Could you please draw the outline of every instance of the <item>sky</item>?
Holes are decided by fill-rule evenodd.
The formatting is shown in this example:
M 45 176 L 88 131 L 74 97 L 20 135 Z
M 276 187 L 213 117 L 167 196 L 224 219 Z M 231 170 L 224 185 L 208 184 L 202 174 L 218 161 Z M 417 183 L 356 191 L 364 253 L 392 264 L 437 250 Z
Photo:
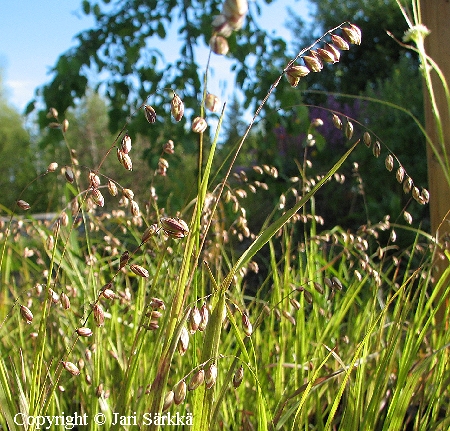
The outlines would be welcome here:
M 92 17 L 84 15 L 81 8 L 81 0 L 0 0 L 0 20 L 2 31 L 0 38 L 0 71 L 5 92 L 8 102 L 18 110 L 22 112 L 26 106 L 34 97 L 35 89 L 51 80 L 50 69 L 54 66 L 59 55 L 76 45 L 75 35 L 93 26 L 94 22 Z M 292 36 L 286 25 L 288 18 L 288 6 L 292 8 L 302 17 L 307 18 L 308 14 L 308 7 L 307 0 L 276 0 L 270 5 L 266 5 L 259 0 L 253 0 L 262 5 L 263 14 L 258 21 L 261 27 L 267 30 L 275 30 L 278 35 L 288 39 Z M 160 47 L 164 51 L 164 44 Z

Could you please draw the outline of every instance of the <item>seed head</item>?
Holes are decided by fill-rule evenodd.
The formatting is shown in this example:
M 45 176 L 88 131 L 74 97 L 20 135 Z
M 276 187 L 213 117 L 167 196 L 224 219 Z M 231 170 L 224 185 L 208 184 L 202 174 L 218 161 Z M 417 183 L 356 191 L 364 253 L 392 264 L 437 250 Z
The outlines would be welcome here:
M 345 135 L 348 140 L 350 140 L 352 138 L 353 134 L 353 124 L 349 121 L 347 119 L 347 121 L 345 129 Z
M 181 120 L 184 114 L 184 104 L 180 97 L 175 93 L 174 92 L 173 98 L 171 104 L 171 111 L 172 115 L 177 122 Z
M 130 258 L 129 252 L 127 251 L 125 251 L 121 256 L 120 258 L 119 269 L 123 268 L 128 262 Z
M 108 189 L 109 193 L 113 196 L 116 196 L 118 193 L 118 189 L 116 185 L 112 180 L 108 180 Z
M 186 352 L 189 344 L 189 334 L 187 328 L 183 326 L 181 332 L 180 337 L 178 341 L 178 351 L 182 357 Z
M 304 56 L 303 59 L 307 68 L 311 71 L 314 72 L 319 72 L 323 69 L 323 65 L 316 56 Z
M 333 124 L 337 129 L 341 130 L 342 128 L 342 122 L 340 118 L 335 114 L 332 115 L 332 120 Z
M 104 198 L 100 190 L 95 188 L 91 190 L 92 197 L 96 205 L 103 207 L 104 205 Z
M 404 211 L 403 215 L 406 222 L 406 223 L 411 224 L 412 224 L 413 219 L 412 218 L 411 214 L 409 212 L 405 211 Z
M 205 104 L 206 108 L 212 112 L 216 112 L 219 110 L 220 102 L 219 98 L 213 94 L 209 93 L 208 93 L 205 100 Z
M 216 382 L 218 374 L 218 371 L 217 367 L 215 363 L 211 363 L 209 367 L 206 369 L 205 376 L 205 383 L 206 389 L 210 389 Z
M 211 49 L 215 54 L 220 55 L 226 55 L 229 51 L 229 46 L 226 38 L 222 36 L 218 35 L 213 35 L 210 40 L 209 44 Z
M 70 302 L 69 298 L 66 293 L 62 292 L 60 296 L 61 303 L 64 309 L 66 310 L 70 308 Z
M 104 311 L 101 305 L 97 303 L 95 305 L 94 303 L 93 310 L 94 320 L 96 324 L 96 325 L 100 327 L 104 325 L 105 317 Z
M 141 243 L 141 245 L 145 243 L 157 232 L 158 228 L 157 224 L 152 224 L 147 228 L 142 236 Z
M 70 373 L 75 376 L 79 375 L 80 374 L 80 370 L 78 368 L 74 363 L 67 361 L 62 361 L 62 364 L 65 369 Z
M 341 50 L 349 50 L 349 45 L 346 40 L 339 36 L 333 34 L 332 36 L 331 34 L 332 42 Z
M 368 148 L 371 146 L 371 136 L 367 131 L 365 132 L 364 132 L 363 136 L 363 140 L 365 144 Z
M 167 154 L 174 154 L 174 144 L 172 140 L 168 140 L 164 145 L 163 147 L 163 151 Z
M 359 45 L 361 44 L 361 32 L 360 28 L 353 24 L 349 24 L 351 26 L 342 28 L 343 32 L 344 32 L 344 36 L 348 42 L 352 44 Z
M 70 166 L 66 166 L 65 169 L 65 177 L 67 181 L 71 184 L 74 182 L 74 174 L 72 168 Z
M 170 237 L 175 238 L 183 238 L 189 233 L 189 229 L 187 225 L 183 220 L 176 218 L 161 218 L 160 222 L 162 226 L 163 231 Z
M 132 200 L 130 206 L 130 210 L 133 216 L 135 217 L 139 217 L 140 215 L 140 211 L 138 203 L 136 201 Z
M 64 119 L 62 123 L 62 124 L 61 128 L 63 133 L 66 133 L 68 129 L 69 125 L 69 121 L 66 119 Z
M 148 278 L 149 277 L 149 273 L 146 269 L 139 265 L 135 264 L 131 264 L 130 266 L 130 270 L 137 275 L 144 278 Z
M 405 172 L 404 168 L 401 166 L 400 165 L 396 172 L 396 178 L 399 183 L 402 183 L 404 178 Z
M 166 395 L 164 399 L 163 408 L 163 412 L 167 411 L 171 406 L 173 404 L 174 398 L 174 393 L 173 391 L 169 391 Z
M 377 140 L 374 145 L 373 148 L 373 154 L 377 159 L 380 156 L 381 152 L 381 145 L 379 141 Z
M 199 370 L 194 374 L 189 383 L 188 388 L 189 391 L 195 390 L 197 388 L 202 384 L 203 384 L 205 377 L 205 373 L 203 369 L 202 369 L 200 370 Z
M 202 320 L 202 318 L 199 310 L 195 305 L 191 310 L 188 323 L 189 325 L 189 331 L 192 335 L 193 334 L 197 331 Z
M 187 385 L 185 381 L 183 379 L 174 389 L 174 402 L 177 406 L 178 405 L 183 402 L 186 396 L 187 389 Z
M 393 170 L 394 164 L 394 160 L 392 155 L 390 154 L 386 157 L 385 161 L 385 165 L 387 170 L 390 172 Z
M 252 334 L 253 330 L 252 325 L 247 314 L 243 313 L 242 316 L 242 323 L 245 335 L 249 338 Z
M 413 182 L 411 178 L 409 177 L 408 177 L 404 180 L 403 185 L 403 190 L 405 194 L 408 194 L 411 190 L 413 186 Z
M 131 137 L 127 134 L 126 133 L 122 139 L 120 148 L 123 153 L 128 154 L 131 150 L 132 146 L 131 141 Z
M 205 119 L 201 117 L 197 117 L 193 119 L 192 126 L 191 125 L 192 130 L 196 133 L 202 133 L 206 130 L 207 126 L 207 123 Z
M 200 309 L 201 321 L 199 325 L 198 330 L 201 331 L 201 332 L 205 330 L 209 320 L 209 311 L 206 305 L 206 303 L 204 303 Z
M 144 105 L 144 113 L 147 120 L 150 124 L 152 124 L 156 122 L 156 113 L 154 109 L 154 108 L 149 105 Z
M 327 63 L 335 63 L 339 61 L 339 58 L 336 58 L 333 51 L 328 50 L 330 49 L 325 49 L 319 48 L 317 50 L 318 55 L 320 56 L 321 60 Z
M 53 118 L 57 119 L 58 115 L 58 111 L 55 108 L 51 107 L 48 112 L 46 116 L 48 117 L 46 118 Z
M 84 337 L 88 337 L 92 336 L 93 333 L 91 329 L 86 327 L 81 327 L 76 330 L 76 331 L 79 336 Z
M 49 164 L 47 168 L 47 172 L 55 172 L 58 167 L 58 163 L 57 162 L 53 162 Z
M 338 48 L 331 44 L 327 43 L 325 43 L 324 47 L 325 47 L 324 49 L 330 52 L 334 56 L 335 60 L 335 62 L 339 62 L 341 53 L 340 52 Z
M 30 208 L 30 204 L 27 202 L 23 200 L 18 200 L 16 203 L 18 207 L 22 209 L 23 210 L 29 210 Z
M 20 312 L 22 317 L 27 324 L 31 324 L 33 320 L 33 315 L 29 308 L 25 307 L 27 306 L 20 305 Z
M 236 371 L 233 378 L 233 384 L 234 388 L 235 388 L 239 387 L 243 379 L 244 373 L 244 369 L 242 365 L 236 370 Z

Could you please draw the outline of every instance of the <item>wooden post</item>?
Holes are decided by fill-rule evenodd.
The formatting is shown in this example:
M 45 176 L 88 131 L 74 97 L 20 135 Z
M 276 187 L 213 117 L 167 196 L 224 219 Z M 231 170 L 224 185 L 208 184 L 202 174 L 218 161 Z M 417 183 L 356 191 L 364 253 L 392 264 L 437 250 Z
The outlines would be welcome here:
M 420 0 L 422 23 L 432 32 L 425 38 L 425 46 L 427 53 L 438 65 L 445 77 L 446 81 L 450 86 L 450 0 Z M 443 171 L 429 145 L 427 151 L 428 174 L 430 198 L 430 213 L 432 234 L 437 236 L 440 241 L 450 236 L 450 188 Z M 450 157 L 450 114 L 442 85 L 438 78 L 437 74 L 433 72 L 432 81 L 437 105 L 442 122 L 444 137 L 444 143 L 448 157 Z M 439 138 L 431 107 L 430 99 L 426 87 L 424 90 L 426 131 L 437 148 L 442 148 L 442 143 Z M 435 275 L 439 277 L 448 264 L 447 260 L 436 260 L 437 271 Z M 438 319 L 442 322 L 445 310 L 441 310 Z M 450 241 L 442 241 L 447 244 Z

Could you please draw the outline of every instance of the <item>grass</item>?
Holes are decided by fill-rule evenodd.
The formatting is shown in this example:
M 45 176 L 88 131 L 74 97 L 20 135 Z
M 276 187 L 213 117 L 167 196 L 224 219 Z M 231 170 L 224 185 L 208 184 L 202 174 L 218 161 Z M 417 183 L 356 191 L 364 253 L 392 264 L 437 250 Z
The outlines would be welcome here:
M 450 334 L 435 315 L 450 290 L 444 282 L 450 269 L 433 283 L 433 262 L 439 250 L 428 233 L 386 219 L 350 233 L 337 226 L 329 231 L 320 231 L 320 216 L 315 213 L 315 193 L 322 187 L 328 187 L 351 152 L 366 150 L 351 121 L 331 112 L 350 146 L 324 176 L 309 178 L 307 152 L 296 183 L 283 193 L 278 205 L 269 212 L 261 232 L 253 235 L 247 226 L 244 196 L 230 179 L 235 161 L 259 111 L 229 159 L 228 171 L 218 182 L 213 168 L 221 122 L 207 153 L 203 151 L 203 132 L 199 134 L 199 171 L 197 197 L 177 214 L 165 214 L 156 201 L 141 211 L 126 188 L 101 173 L 101 165 L 87 173 L 72 157 L 72 166 L 46 172 L 65 182 L 68 206 L 50 223 L 12 214 L 2 227 L 0 314 L 2 345 L 0 359 L 0 426 L 8 430 L 63 429 L 155 429 L 164 424 L 167 429 L 222 430 L 359 430 L 446 430 L 450 427 L 449 378 L 448 370 Z M 113 189 L 111 182 L 129 199 L 125 208 L 108 213 L 100 211 L 104 191 Z M 268 98 L 285 73 L 293 85 L 300 70 L 291 67 L 309 48 L 289 64 L 268 92 Z M 415 231 L 415 241 L 405 249 L 396 248 L 395 235 Z M 326 33 L 325 37 L 345 27 L 348 40 L 358 36 L 353 27 L 344 24 Z M 363 140 L 379 156 L 381 144 L 366 133 Z M 414 198 L 424 204 L 427 193 L 408 183 Z M 67 125 L 52 111 L 53 120 L 61 125 L 63 138 Z M 129 168 L 129 160 L 119 153 L 120 168 Z M 152 123 L 151 107 L 142 105 L 143 114 Z M 251 283 L 250 273 L 264 274 L 259 283 Z M 124 139 L 125 126 L 107 155 Z M 262 178 L 276 171 L 256 167 Z M 160 172 L 168 169 L 160 160 Z M 18 211 L 27 207 L 20 201 Z

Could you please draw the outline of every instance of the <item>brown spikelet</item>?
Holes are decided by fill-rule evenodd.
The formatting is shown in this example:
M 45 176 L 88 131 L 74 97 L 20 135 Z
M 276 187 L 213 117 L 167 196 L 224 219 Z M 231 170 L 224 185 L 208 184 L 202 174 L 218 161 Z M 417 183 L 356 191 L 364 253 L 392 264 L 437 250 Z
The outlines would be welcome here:
M 352 140 L 351 139 L 353 135 L 353 123 L 348 120 L 347 119 L 345 130 L 345 135 L 348 140 Z
M 233 377 L 233 384 L 234 388 L 235 388 L 239 387 L 242 382 L 244 375 L 244 369 L 242 365 L 236 370 L 236 371 Z
M 391 154 L 387 155 L 387 156 L 385 160 L 385 164 L 386 168 L 390 173 L 393 169 L 394 165 L 394 160 L 392 155 Z
M 332 120 L 333 124 L 337 129 L 341 130 L 342 128 L 342 122 L 340 118 L 335 114 L 332 115 Z
M 30 209 L 30 204 L 27 202 L 23 200 L 18 200 L 16 203 L 18 207 L 25 211 Z
M 91 329 L 86 327 L 81 327 L 76 330 L 76 331 L 79 336 L 84 337 L 88 337 L 92 336 L 93 333 Z
M 71 374 L 75 376 L 79 375 L 80 374 L 80 370 L 78 368 L 74 363 L 67 361 L 63 361 L 61 362 L 64 368 Z
M 174 389 L 174 402 L 177 406 L 178 405 L 183 402 L 186 396 L 187 389 L 187 385 L 185 381 L 183 379 L 182 381 L 178 383 L 176 387 Z
M 139 265 L 135 264 L 131 264 L 130 266 L 130 270 L 137 275 L 144 278 L 148 278 L 149 277 L 149 273 L 146 269 Z
M 30 309 L 25 306 L 21 305 L 20 306 L 20 313 L 23 319 L 27 324 L 31 324 L 33 320 L 33 315 Z
M 195 390 L 197 388 L 202 384 L 203 384 L 205 377 L 205 373 L 203 369 L 200 369 L 194 374 L 189 383 L 188 388 L 189 391 Z
M 173 391 L 169 391 L 166 395 L 164 399 L 163 408 L 163 412 L 167 411 L 171 406 L 173 404 L 174 398 L 174 393 Z
M 377 140 L 374 145 L 373 148 L 373 155 L 378 158 L 380 156 L 381 152 L 381 145 L 379 141 Z
M 193 119 L 192 126 L 191 125 L 192 130 L 196 133 L 202 133 L 206 130 L 207 126 L 207 123 L 205 119 L 201 117 L 197 117 Z
M 171 103 L 171 113 L 174 118 L 177 122 L 181 120 L 184 114 L 184 104 L 180 97 L 175 93 L 174 94 Z
M 369 149 L 371 145 L 371 136 L 367 131 L 365 132 L 364 132 L 363 136 L 363 140 L 365 144 Z
M 144 105 L 144 113 L 147 120 L 150 124 L 152 124 L 156 122 L 156 113 L 154 109 L 154 108 L 149 105 Z
M 396 178 L 399 183 L 402 183 L 404 178 L 405 172 L 404 168 L 401 166 L 400 165 L 396 172 Z

